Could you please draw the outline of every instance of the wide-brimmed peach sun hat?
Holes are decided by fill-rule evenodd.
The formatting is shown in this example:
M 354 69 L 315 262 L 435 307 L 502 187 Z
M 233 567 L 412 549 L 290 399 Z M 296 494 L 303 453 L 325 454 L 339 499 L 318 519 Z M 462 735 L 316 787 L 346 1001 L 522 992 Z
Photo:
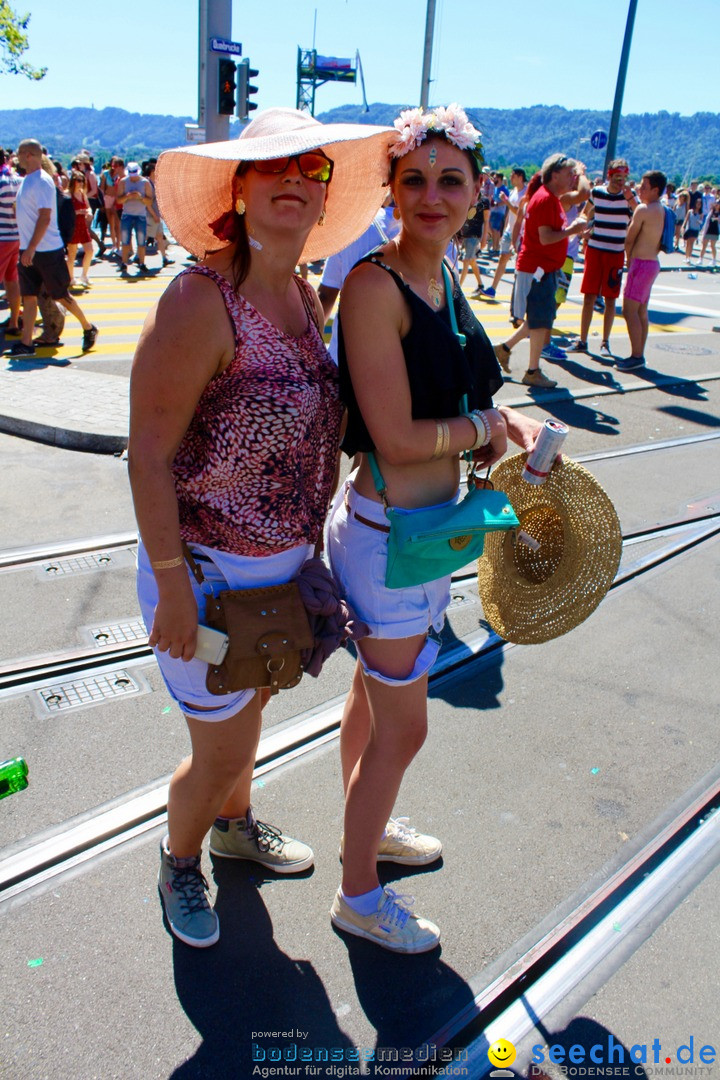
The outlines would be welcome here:
M 237 139 L 165 151 L 158 158 L 155 181 L 161 214 L 177 242 L 198 257 L 223 246 L 209 225 L 232 206 L 232 179 L 239 162 L 280 158 L 319 148 L 336 164 L 328 186 L 325 222 L 311 229 L 300 259 L 307 262 L 331 255 L 343 249 L 365 231 L 383 202 L 389 170 L 388 148 L 395 129 L 349 123 L 323 124 L 307 113 L 288 108 L 273 108 L 258 114 Z

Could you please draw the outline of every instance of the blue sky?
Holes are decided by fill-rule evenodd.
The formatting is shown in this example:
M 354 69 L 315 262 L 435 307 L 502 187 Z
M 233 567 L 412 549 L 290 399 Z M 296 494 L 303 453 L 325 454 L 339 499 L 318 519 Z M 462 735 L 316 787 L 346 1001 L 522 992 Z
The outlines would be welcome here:
M 570 108 L 611 109 L 629 0 L 604 0 L 592 5 L 520 0 L 492 4 L 479 0 L 437 0 L 431 102 L 444 103 L 455 100 L 472 107 L 516 108 L 539 104 L 560 104 Z M 0 100 L 4 108 L 119 106 L 134 111 L 197 117 L 198 0 L 150 0 L 133 8 L 128 31 L 122 6 L 97 0 L 70 6 L 57 0 L 11 0 L 17 11 L 31 10 L 29 62 L 50 68 L 43 81 L 34 84 L 21 77 L 0 75 Z M 295 104 L 297 47 L 311 48 L 317 10 L 316 49 L 326 55 L 351 56 L 360 50 L 369 102 L 417 103 L 420 93 L 426 0 L 233 0 L 233 36 L 258 71 L 258 107 Z M 720 109 L 720 64 L 718 60 L 719 0 L 694 0 L 689 7 L 670 0 L 639 0 L 623 113 L 665 110 L 686 114 Z M 317 92 L 316 112 L 362 100 L 359 85 L 328 85 Z

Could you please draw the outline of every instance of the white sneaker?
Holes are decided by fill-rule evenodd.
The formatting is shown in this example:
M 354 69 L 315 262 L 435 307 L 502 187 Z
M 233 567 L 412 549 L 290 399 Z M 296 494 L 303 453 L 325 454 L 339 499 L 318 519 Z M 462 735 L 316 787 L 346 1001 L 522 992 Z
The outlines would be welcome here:
M 336 895 L 330 912 L 333 925 L 346 932 L 372 941 L 389 950 L 407 954 L 427 952 L 436 947 L 440 939 L 440 931 L 433 923 L 415 915 L 412 910 L 414 897 L 398 894 L 385 886 L 376 912 L 368 916 L 362 916 L 349 905 L 339 889 Z
M 437 860 L 442 855 L 442 844 L 440 840 L 432 836 L 420 834 L 413 828 L 409 826 L 409 820 L 406 816 L 395 819 L 391 818 L 386 825 L 386 834 L 381 841 L 379 846 L 377 860 L 394 862 L 403 865 L 426 865 Z

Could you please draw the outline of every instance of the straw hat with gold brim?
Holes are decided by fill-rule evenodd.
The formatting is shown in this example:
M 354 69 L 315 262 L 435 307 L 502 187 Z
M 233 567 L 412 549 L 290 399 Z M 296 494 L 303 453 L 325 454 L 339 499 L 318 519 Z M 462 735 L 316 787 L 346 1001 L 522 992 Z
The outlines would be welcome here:
M 345 248 L 368 228 L 386 196 L 389 171 L 388 145 L 396 133 L 394 129 L 347 123 L 323 124 L 305 112 L 287 108 L 272 108 L 258 114 L 237 139 L 164 151 L 157 160 L 155 181 L 161 214 L 177 242 L 199 258 L 226 245 L 212 231 L 209 224 L 232 207 L 232 177 L 241 161 L 268 160 L 320 149 L 334 162 L 333 175 L 328 185 L 324 224 L 314 226 L 309 234 L 300 261 L 307 262 L 331 255 Z
M 496 489 L 505 492 L 520 522 L 518 531 L 488 533 L 479 563 L 479 593 L 487 622 L 500 637 L 517 644 L 538 644 L 560 636 L 583 622 L 596 608 L 614 580 L 620 562 L 622 543 L 620 524 L 610 499 L 589 471 L 567 457 L 554 466 L 543 485 L 531 485 L 521 478 L 528 454 L 522 453 L 501 462 L 490 477 Z M 537 550 L 517 539 L 521 530 L 540 544 Z

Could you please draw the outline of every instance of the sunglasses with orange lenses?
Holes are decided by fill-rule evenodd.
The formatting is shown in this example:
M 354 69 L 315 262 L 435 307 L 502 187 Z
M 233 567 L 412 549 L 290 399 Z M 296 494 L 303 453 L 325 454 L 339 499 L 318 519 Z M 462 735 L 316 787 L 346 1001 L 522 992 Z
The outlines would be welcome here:
M 290 162 L 295 161 L 301 174 L 307 179 L 319 182 L 329 183 L 333 174 L 334 162 L 319 151 L 310 151 L 295 155 L 266 160 L 255 160 L 251 163 L 256 171 L 265 175 L 281 175 L 289 168 Z

